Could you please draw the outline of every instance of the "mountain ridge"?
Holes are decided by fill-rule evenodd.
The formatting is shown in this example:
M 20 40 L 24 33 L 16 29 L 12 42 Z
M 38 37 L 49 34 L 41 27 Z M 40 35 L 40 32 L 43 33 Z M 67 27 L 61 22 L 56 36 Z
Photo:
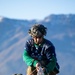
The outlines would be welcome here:
M 57 75 L 74 75 L 75 73 L 74 71 L 75 65 L 74 66 L 75 60 L 74 61 L 75 53 L 75 14 L 63 15 L 57 15 L 51 14 L 53 15 L 50 15 L 46 17 L 42 20 L 39 21 L 35 20 L 21 20 L 13 19 L 2 17 L 2 20 L 0 17 L 0 47 L 1 45 L 0 50 L 0 74 L 3 75 L 12 75 L 14 73 L 20 73 L 25 74 L 27 66 L 23 61 L 22 56 L 24 50 L 24 46 L 25 42 L 30 36 L 28 34 L 28 30 L 32 25 L 36 23 L 40 23 L 44 25 L 48 28 L 47 31 L 47 36 L 44 37 L 52 41 L 56 49 L 57 56 L 58 62 L 60 66 L 60 73 Z

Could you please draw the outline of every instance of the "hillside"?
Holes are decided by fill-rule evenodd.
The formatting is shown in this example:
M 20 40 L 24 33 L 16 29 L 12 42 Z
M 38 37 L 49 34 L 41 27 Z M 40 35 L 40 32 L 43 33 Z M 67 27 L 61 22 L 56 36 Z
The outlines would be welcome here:
M 46 17 L 42 20 L 39 21 L 35 20 L 21 20 L 13 19 L 2 17 L 0 15 L 0 75 L 11 75 L 15 73 L 21 73 L 25 75 L 26 70 L 27 66 L 23 61 L 22 56 L 24 50 L 24 46 L 25 42 L 29 37 L 28 33 L 28 29 L 34 24 L 36 23 L 40 23 L 44 25 L 48 28 L 47 33 L 48 31 L 47 36 L 44 37 L 52 41 L 56 48 L 56 50 L 58 62 L 60 65 L 60 73 L 57 75 L 75 75 L 74 68 L 75 70 L 75 64 L 74 66 L 75 60 L 74 61 L 75 53 L 75 14 L 66 14 L 68 15 L 63 14 L 57 15 L 53 14 L 51 15 L 50 15 Z

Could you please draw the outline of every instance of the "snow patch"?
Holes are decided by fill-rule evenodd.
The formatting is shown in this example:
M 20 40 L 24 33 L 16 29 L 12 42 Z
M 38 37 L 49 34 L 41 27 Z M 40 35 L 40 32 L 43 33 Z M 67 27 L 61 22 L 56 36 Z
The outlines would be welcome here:
M 48 18 L 43 21 L 48 22 L 51 20 Z
M 0 16 L 0 22 L 4 21 L 3 20 L 3 17 Z

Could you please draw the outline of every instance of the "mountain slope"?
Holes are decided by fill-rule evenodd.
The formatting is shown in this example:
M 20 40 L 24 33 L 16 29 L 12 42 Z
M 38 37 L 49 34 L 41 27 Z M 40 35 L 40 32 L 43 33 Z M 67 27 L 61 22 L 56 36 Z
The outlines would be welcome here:
M 44 37 L 52 41 L 56 48 L 56 50 L 58 61 L 60 65 L 60 71 L 59 75 L 74 75 L 75 73 L 74 71 L 75 65 L 74 66 L 75 60 L 74 61 L 75 53 L 75 15 L 73 14 L 63 15 L 65 14 L 57 15 L 52 14 L 52 15 L 47 16 L 47 17 L 40 21 L 32 20 L 31 21 L 25 20 L 20 20 L 12 19 L 1 17 L 0 18 L 0 74 L 3 75 L 11 75 L 15 73 L 21 73 L 25 75 L 26 70 L 27 66 L 23 61 L 22 57 L 25 41 L 29 38 L 28 34 L 28 30 L 33 24 L 37 23 L 41 23 L 45 25 L 48 28 L 47 33 L 48 31 L 47 36 Z

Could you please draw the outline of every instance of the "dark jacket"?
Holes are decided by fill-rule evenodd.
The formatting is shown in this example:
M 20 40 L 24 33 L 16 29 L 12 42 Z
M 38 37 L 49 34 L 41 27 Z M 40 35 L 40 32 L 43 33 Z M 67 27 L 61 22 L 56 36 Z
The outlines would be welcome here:
M 56 57 L 55 48 L 51 42 L 49 40 L 45 39 L 43 40 L 42 44 L 38 45 L 34 43 L 33 39 L 30 39 L 26 41 L 25 47 L 23 55 L 23 59 L 27 64 L 29 66 L 34 66 L 35 67 L 37 62 L 40 62 L 42 65 L 42 66 L 46 67 L 49 71 L 55 70 L 54 69 L 56 66 L 57 61 Z M 44 62 L 44 63 L 43 64 L 43 62 Z

